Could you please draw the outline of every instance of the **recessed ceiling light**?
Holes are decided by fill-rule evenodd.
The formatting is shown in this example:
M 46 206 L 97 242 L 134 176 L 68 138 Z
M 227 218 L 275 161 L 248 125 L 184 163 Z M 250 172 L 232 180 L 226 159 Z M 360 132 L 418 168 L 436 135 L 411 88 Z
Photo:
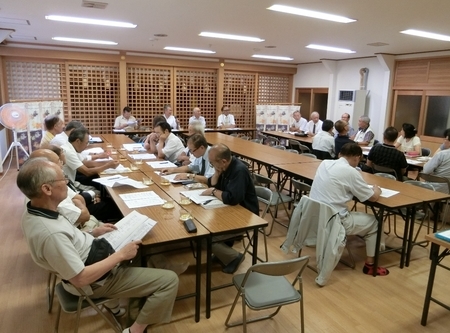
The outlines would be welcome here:
M 276 48 L 276 46 L 272 45 L 267 45 L 269 46 L 265 46 L 265 48 Z
M 205 32 L 201 32 L 198 36 L 207 37 L 218 38 L 236 40 L 254 42 L 262 42 L 265 40 L 260 38 L 254 37 L 244 36 L 227 34 L 219 33 Z
M 413 29 L 410 29 L 402 31 L 400 33 L 412 35 L 421 37 L 439 40 L 446 41 L 450 41 L 450 36 L 435 33 L 427 32 Z
M 167 36 L 169 35 L 160 33 L 158 34 L 154 34 L 155 37 L 159 37 L 163 38 L 164 37 L 169 37 Z
M 255 54 L 251 57 L 258 58 L 266 59 L 279 60 L 290 61 L 294 59 L 290 57 L 279 56 L 277 56 L 263 55 Z
M 267 9 L 275 11 L 303 16 L 320 19 L 341 23 L 348 23 L 355 22 L 356 20 L 341 16 L 337 15 L 308 10 L 305 9 L 288 6 L 275 4 L 268 8 Z
M 190 48 L 174 47 L 168 46 L 163 48 L 166 50 L 176 51 L 187 52 L 202 53 L 213 54 L 217 52 L 210 50 L 194 49 Z
M 53 15 L 52 15 L 45 16 L 46 19 L 56 21 L 75 23 L 87 24 L 96 25 L 109 26 L 127 28 L 135 28 L 137 25 L 130 23 L 125 22 L 113 21 L 93 19 L 73 17 L 65 16 Z
M 93 44 L 110 45 L 118 45 L 118 43 L 110 41 L 97 40 L 83 39 L 76 38 L 58 37 L 52 37 L 53 40 L 70 42 L 85 43 Z
M 306 48 L 322 50 L 335 52 L 346 53 L 356 53 L 356 51 L 351 50 L 347 49 L 334 47 L 319 45 L 313 44 L 309 44 L 311 45 L 307 45 Z

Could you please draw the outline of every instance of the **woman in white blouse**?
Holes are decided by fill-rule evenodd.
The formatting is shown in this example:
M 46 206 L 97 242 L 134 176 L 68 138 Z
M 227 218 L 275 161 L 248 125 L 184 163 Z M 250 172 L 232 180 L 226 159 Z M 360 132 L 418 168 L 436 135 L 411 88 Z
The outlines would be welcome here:
M 411 152 L 415 152 L 419 155 L 421 155 L 421 143 L 420 138 L 416 135 L 417 131 L 413 125 L 405 122 L 402 126 L 402 130 L 400 131 L 400 135 L 397 139 L 396 144 L 395 142 L 395 147 L 401 151 L 406 153 Z

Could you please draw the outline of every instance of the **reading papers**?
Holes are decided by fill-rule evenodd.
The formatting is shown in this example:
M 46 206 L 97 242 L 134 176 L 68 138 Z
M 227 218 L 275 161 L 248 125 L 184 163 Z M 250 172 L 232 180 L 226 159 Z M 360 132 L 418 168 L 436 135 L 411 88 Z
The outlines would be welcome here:
M 210 196 L 206 195 L 206 196 L 201 195 L 201 193 L 205 190 L 203 189 L 199 189 L 201 190 L 197 190 L 183 191 L 179 193 L 181 194 L 189 198 L 189 199 L 197 204 L 201 204 L 202 207 L 206 209 L 211 209 L 216 208 L 223 207 L 227 206 L 222 201 L 218 199 L 214 196 Z
M 175 164 L 169 161 L 157 161 L 155 162 L 146 162 L 148 165 L 154 169 L 159 169 L 168 168 L 177 167 Z
M 118 176 L 110 176 L 101 178 L 93 179 L 93 181 L 97 182 L 103 185 L 110 187 L 116 187 L 126 185 L 132 186 L 132 187 L 141 189 L 142 188 L 147 188 L 148 186 L 142 184 L 142 182 L 137 181 L 124 176 L 116 175 Z
M 123 144 L 123 146 L 127 151 L 132 152 L 136 149 L 140 150 L 141 151 L 145 151 L 145 150 L 142 145 L 143 144 L 135 143 L 133 144 Z
M 157 222 L 135 211 L 133 211 L 114 225 L 118 229 L 105 234 L 98 237 L 99 238 L 104 238 L 110 243 L 113 248 L 117 251 L 121 249 L 126 245 L 135 240 L 140 240 L 155 226 Z
M 132 193 L 120 194 L 119 195 L 126 205 L 130 208 L 137 208 L 150 206 L 161 205 L 166 202 L 158 196 L 155 192 L 151 191 L 146 191 L 144 192 L 136 192 Z
M 156 159 L 156 156 L 154 154 L 150 154 L 146 153 L 147 154 L 129 154 L 131 155 L 128 155 L 134 159 L 139 160 L 152 159 Z
M 381 188 L 380 186 L 381 192 L 380 196 L 386 198 L 388 198 L 394 195 L 399 193 L 399 191 L 391 190 L 392 189 Z M 367 185 L 371 188 L 374 187 L 371 185 Z

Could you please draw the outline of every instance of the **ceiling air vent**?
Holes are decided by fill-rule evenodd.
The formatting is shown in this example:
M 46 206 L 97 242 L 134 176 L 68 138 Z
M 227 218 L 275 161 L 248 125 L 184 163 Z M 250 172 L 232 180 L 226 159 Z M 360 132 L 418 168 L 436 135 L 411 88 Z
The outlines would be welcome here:
M 88 0 L 83 0 L 82 3 L 82 7 L 92 8 L 99 9 L 104 9 L 107 7 L 108 3 L 92 1 Z
M 355 91 L 353 90 L 340 90 L 339 93 L 339 101 L 348 101 L 353 102 L 355 97 Z

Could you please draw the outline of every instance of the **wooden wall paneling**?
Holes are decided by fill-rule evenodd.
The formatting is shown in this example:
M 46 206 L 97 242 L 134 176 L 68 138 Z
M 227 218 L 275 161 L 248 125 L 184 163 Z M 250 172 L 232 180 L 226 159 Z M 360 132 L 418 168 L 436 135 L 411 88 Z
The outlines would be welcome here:
M 256 96 L 257 74 L 255 73 L 249 73 L 225 71 L 224 76 L 224 93 L 223 91 L 224 98 L 223 103 L 230 106 L 230 113 L 234 115 L 237 128 L 238 127 L 254 127 L 256 122 L 255 115 Z
M 118 64 L 69 63 L 68 68 L 69 84 L 69 95 L 71 107 L 71 115 L 73 120 L 80 120 L 89 130 L 91 134 L 110 133 L 114 124 L 114 120 L 118 113 L 119 105 L 119 71 Z
M 394 89 L 420 86 L 427 85 L 428 81 L 429 69 L 429 60 L 414 60 L 412 61 L 405 61 L 397 62 L 396 66 L 394 84 Z
M 290 75 L 261 74 L 260 74 L 258 76 L 258 89 L 257 104 L 271 104 L 290 103 Z
M 188 128 L 189 119 L 192 115 L 192 111 L 195 106 L 201 108 L 201 115 L 206 119 L 206 128 L 215 128 L 217 120 L 217 70 L 205 70 L 193 69 L 175 68 L 175 88 L 176 90 L 174 107 L 176 111 L 176 116 L 181 127 Z
M 128 106 L 131 107 L 133 115 L 138 119 L 142 119 L 142 126 L 147 127 L 152 127 L 153 118 L 157 115 L 162 115 L 164 105 L 168 104 L 172 105 L 172 83 L 173 69 L 169 67 L 164 67 L 146 66 L 139 64 L 128 64 L 127 69 L 127 94 Z

